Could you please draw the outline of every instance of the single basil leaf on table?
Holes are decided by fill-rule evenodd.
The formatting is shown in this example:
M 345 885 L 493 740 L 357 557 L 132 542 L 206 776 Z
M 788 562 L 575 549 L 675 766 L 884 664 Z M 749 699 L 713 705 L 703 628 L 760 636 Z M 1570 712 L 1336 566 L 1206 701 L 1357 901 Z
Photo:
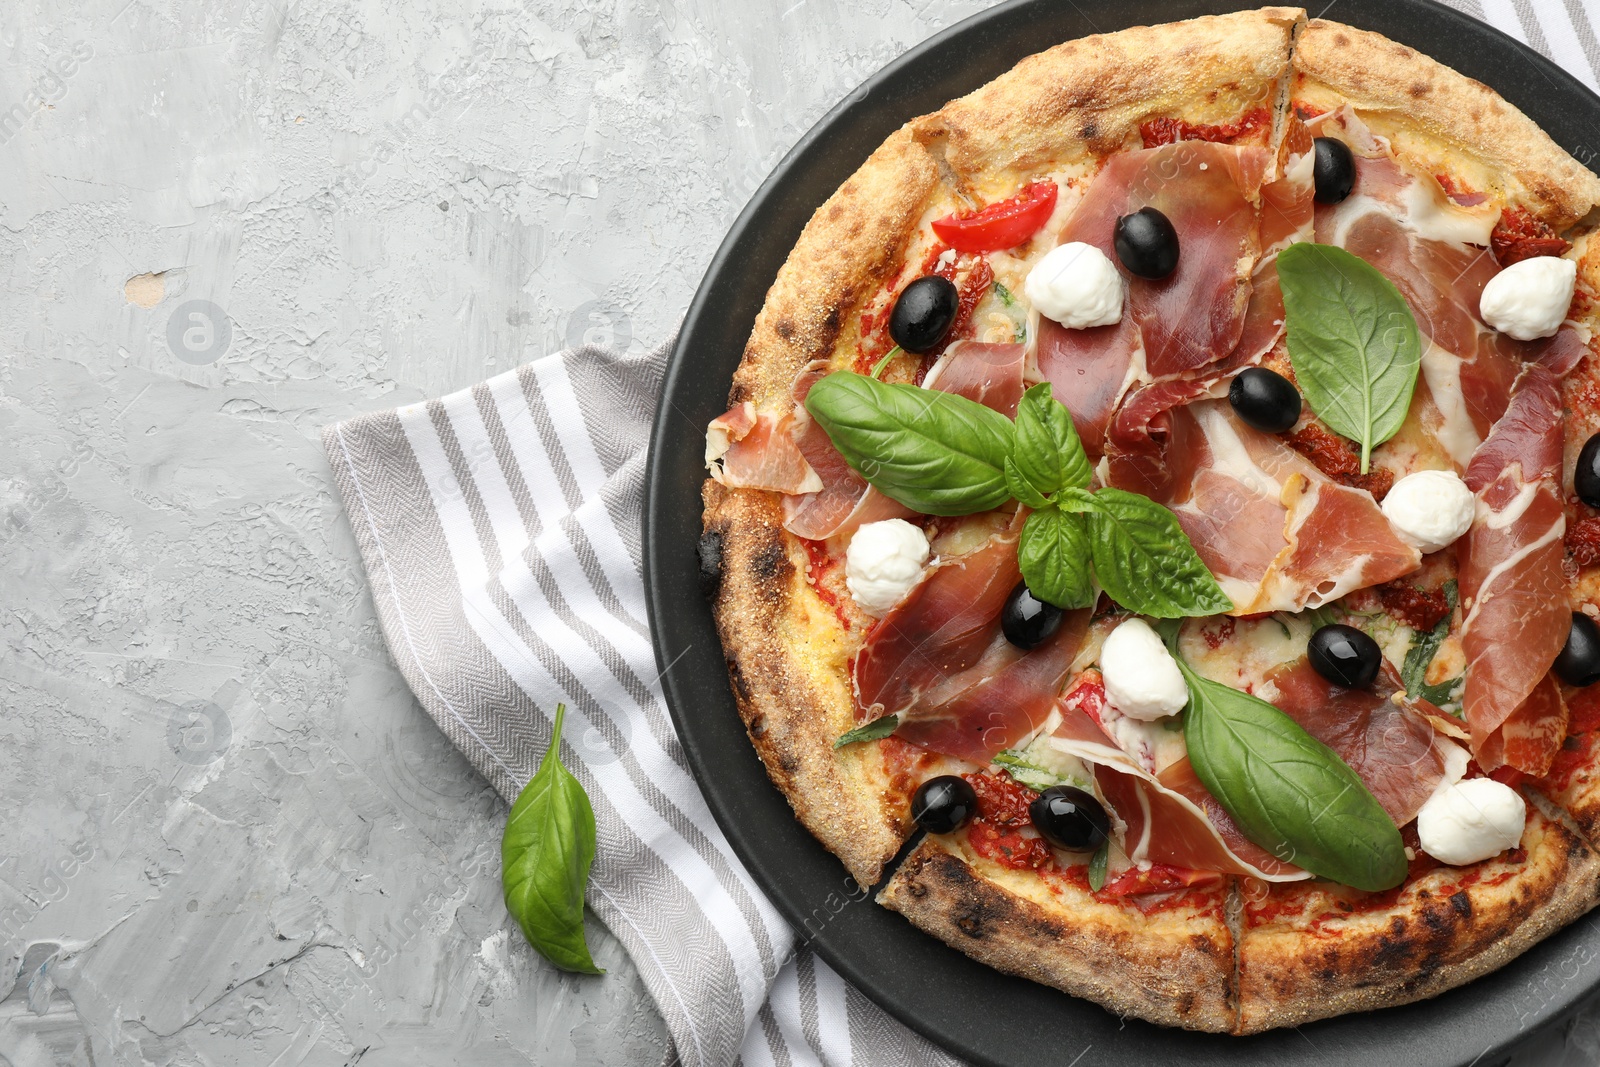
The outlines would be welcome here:
M 1371 449 L 1395 435 L 1405 421 L 1420 367 L 1421 341 L 1415 318 L 1397 288 L 1371 265 L 1339 247 L 1299 242 L 1280 252 L 1276 264 L 1283 292 L 1288 353 L 1298 383 L 1312 409 L 1331 429 L 1361 445 L 1361 473 L 1369 471 Z
M 1079 490 L 1062 490 L 1055 502 L 1064 510 L 1086 511 L 1095 578 L 1117 604 L 1137 613 L 1159 618 L 1202 616 L 1227 612 L 1233 607 L 1170 510 L 1144 496 L 1108 487 L 1092 494 Z
M 880 492 L 923 515 L 956 516 L 990 510 L 1011 499 L 1003 469 L 1016 435 L 1012 421 L 1001 413 L 959 395 L 903 384 L 882 383 L 862 374 L 838 372 L 825 377 L 811 388 L 804 405 L 851 467 Z
M 1066 487 L 1083 488 L 1090 484 L 1092 469 L 1067 407 L 1052 397 L 1050 383 L 1041 383 L 1028 389 L 1020 400 L 1015 425 L 1015 444 L 1012 456 L 1016 469 L 1039 493 L 1048 495 Z
M 1381 891 L 1399 884 L 1406 876 L 1408 863 L 1398 827 L 1351 768 L 1286 714 L 1263 700 L 1200 676 L 1179 656 L 1172 639 L 1173 652 L 1191 692 L 1183 729 L 1189 757 L 1199 779 L 1249 839 L 1276 857 L 1325 878 L 1366 891 Z
M 1425 694 L 1426 690 L 1439 691 L 1439 686 L 1429 687 L 1425 681 L 1427 670 L 1448 634 L 1452 615 L 1458 604 L 1458 585 L 1454 578 L 1444 584 L 1443 589 L 1447 602 L 1447 612 L 1428 632 L 1420 632 L 1415 635 L 1408 649 L 1402 665 L 1401 675 L 1407 693 L 1414 697 L 1420 696 L 1436 704 L 1440 702 Z M 1452 680 L 1441 684 L 1446 692 L 1455 685 Z
M 862 741 L 882 739 L 891 735 L 898 726 L 898 715 L 892 712 L 846 732 L 836 739 L 832 747 L 836 750 L 850 744 Z
M 1099 892 L 1103 887 L 1106 881 L 1109 856 L 1109 841 L 1104 841 L 1094 854 L 1088 867 L 1088 883 L 1092 892 Z
M 596 847 L 596 826 L 592 806 L 580 782 L 560 763 L 559 749 L 565 706 L 558 703 L 552 739 L 538 769 L 520 793 L 509 814 L 502 840 L 502 880 L 505 905 L 533 946 L 561 970 L 601 975 L 586 945 L 583 922 L 584 890 Z
M 1094 599 L 1094 589 L 1090 571 L 1091 551 L 1085 517 L 1049 506 L 1032 512 L 1026 519 L 1019 538 L 1018 561 L 1022 577 L 1030 592 L 1039 599 L 1062 609 L 1090 607 Z

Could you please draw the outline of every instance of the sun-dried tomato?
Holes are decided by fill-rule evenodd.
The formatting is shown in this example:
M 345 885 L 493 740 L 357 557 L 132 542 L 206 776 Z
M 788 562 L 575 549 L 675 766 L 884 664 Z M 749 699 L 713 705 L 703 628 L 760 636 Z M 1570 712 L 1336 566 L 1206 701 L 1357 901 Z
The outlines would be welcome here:
M 1589 516 L 1578 520 L 1570 525 L 1565 536 L 1565 542 L 1567 550 L 1579 566 L 1587 567 L 1600 563 L 1600 517 Z
M 1378 587 L 1377 592 L 1384 609 L 1392 616 L 1419 631 L 1431 630 L 1448 612 L 1448 601 L 1442 589 L 1426 592 L 1412 584 L 1402 581 L 1393 581 Z
M 1326 475 L 1344 485 L 1369 491 L 1380 502 L 1394 484 L 1393 472 L 1380 468 L 1371 468 L 1367 474 L 1361 474 L 1359 457 L 1354 444 L 1332 432 L 1318 422 L 1312 422 L 1289 436 L 1288 444 L 1308 459 Z
M 1258 108 L 1247 113 L 1236 123 L 1213 125 L 1191 123 L 1180 119 L 1160 117 L 1142 122 L 1140 129 L 1143 145 L 1146 149 L 1186 140 L 1196 140 L 1223 143 L 1231 143 L 1271 126 L 1272 113 L 1266 108 Z
M 1491 249 L 1500 266 L 1505 267 L 1525 259 L 1541 256 L 1561 256 L 1572 247 L 1570 243 L 1560 238 L 1550 226 L 1532 216 L 1524 207 L 1507 207 L 1491 235 Z

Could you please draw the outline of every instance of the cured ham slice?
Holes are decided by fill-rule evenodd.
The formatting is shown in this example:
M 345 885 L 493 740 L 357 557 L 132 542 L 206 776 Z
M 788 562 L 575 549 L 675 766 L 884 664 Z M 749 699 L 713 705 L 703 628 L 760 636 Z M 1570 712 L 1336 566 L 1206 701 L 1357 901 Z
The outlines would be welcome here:
M 1040 374 L 1053 384 L 1053 395 L 1070 409 L 1086 449 L 1097 458 L 1112 411 L 1133 382 L 1191 374 L 1233 351 L 1240 340 L 1250 291 L 1249 274 L 1260 249 L 1257 204 L 1272 156 L 1266 149 L 1192 141 L 1115 155 L 1098 174 L 1058 236 L 1061 243 L 1077 241 L 1096 246 L 1115 262 L 1112 239 L 1116 218 L 1148 206 L 1162 211 L 1184 235 L 1183 255 L 1173 275 L 1158 281 L 1129 277 L 1123 319 L 1116 325 L 1071 331 L 1048 319 L 1039 320 L 1037 360 Z
M 908 517 L 915 513 L 870 487 L 836 450 L 824 430 L 806 415 L 802 404 L 812 385 L 828 372 L 828 363 L 819 361 L 808 366 L 797 379 L 793 391 L 799 423 L 796 435 L 798 450 L 820 479 L 817 491 L 784 498 L 785 528 L 799 537 L 815 540 L 848 536 L 866 522 Z M 955 342 L 928 372 L 925 386 L 961 395 L 1014 417 L 1023 390 L 1024 346 L 1018 343 Z
M 1114 744 L 1091 716 L 1098 686 L 1075 686 L 1056 705 L 1062 719 L 1051 736 L 1051 745 L 1091 766 L 1101 795 L 1125 825 L 1124 850 L 1136 864 L 1147 863 L 1255 877 L 1270 881 L 1296 881 L 1311 875 L 1276 858 L 1246 838 L 1198 780 L 1186 755 L 1158 773 L 1152 773 Z
M 770 490 L 792 494 L 817 492 L 823 488 L 822 481 L 806 461 L 791 432 L 793 417 L 788 414 L 757 413 L 752 403 L 744 402 L 712 421 L 707 432 L 706 464 L 713 478 L 730 487 Z
M 1224 401 L 1202 400 L 1163 414 L 1162 438 L 1147 437 L 1143 451 L 1112 454 L 1108 467 L 1109 484 L 1146 495 L 1170 507 L 1199 554 L 1235 605 L 1232 615 L 1316 607 L 1356 590 L 1385 582 L 1415 569 L 1421 561 L 1418 551 L 1398 536 L 1369 493 L 1334 483 L 1277 437 L 1262 434 L 1239 422 Z
M 1549 367 L 1534 364 L 1520 378 L 1507 411 L 1474 456 L 1464 479 L 1477 496 L 1477 511 L 1471 529 L 1458 547 L 1460 589 L 1465 613 L 1461 637 L 1467 666 L 1463 702 L 1475 756 L 1487 771 L 1506 764 L 1534 775 L 1544 774 L 1564 735 L 1566 713 L 1559 695 L 1547 681 L 1549 668 L 1565 643 L 1570 624 L 1567 584 L 1562 573 L 1566 519 L 1559 489 L 1563 447 L 1563 409 L 1558 375 Z
M 1327 681 L 1305 658 L 1267 674 L 1272 689 L 1260 692 L 1272 703 L 1348 763 L 1398 826 L 1411 822 L 1446 773 L 1448 748 L 1453 743 L 1443 738 L 1431 727 L 1426 711 L 1440 714 L 1428 704 L 1416 709 L 1395 699 L 1404 689 L 1391 667 L 1386 667 L 1372 687 L 1365 689 L 1346 689 Z

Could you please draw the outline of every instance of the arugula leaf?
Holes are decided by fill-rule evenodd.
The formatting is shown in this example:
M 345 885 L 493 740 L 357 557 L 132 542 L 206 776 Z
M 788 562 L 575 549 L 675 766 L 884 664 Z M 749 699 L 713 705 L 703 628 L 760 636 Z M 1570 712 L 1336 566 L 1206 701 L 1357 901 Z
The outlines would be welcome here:
M 1088 512 L 1088 531 L 1096 578 L 1113 600 L 1135 613 L 1161 618 L 1213 615 L 1231 610 L 1233 605 L 1199 557 L 1171 510 L 1140 495 L 1108 487 L 1092 494 L 1081 490 L 1064 489 L 1055 499 L 1060 509 Z
M 1091 550 L 1084 516 L 1049 506 L 1029 514 L 1020 533 L 1018 561 L 1022 576 L 1030 592 L 1039 599 L 1063 609 L 1089 607 L 1094 602 L 1094 589 L 1090 573 Z
M 1431 689 L 1437 692 L 1440 686 L 1428 686 L 1425 681 L 1427 670 L 1443 642 L 1448 635 L 1452 616 L 1458 604 L 1458 584 L 1454 578 L 1444 583 L 1443 590 L 1447 601 L 1448 609 L 1443 617 L 1426 633 L 1419 632 L 1413 638 L 1403 662 L 1401 675 L 1407 693 L 1415 698 L 1419 696 L 1436 704 L 1441 702 L 1425 695 L 1425 691 Z M 1453 681 L 1439 684 L 1447 690 L 1455 685 Z
M 890 736 L 898 726 L 898 715 L 892 712 L 846 732 L 838 737 L 832 746 L 835 750 L 856 742 L 881 739 Z
M 1014 423 L 1001 413 L 959 395 L 903 384 L 883 383 L 861 374 L 843 372 L 828 375 L 813 386 L 804 404 L 848 463 L 879 491 L 921 514 L 948 516 L 971 514 L 995 508 L 1010 498 L 1003 470 L 1015 437 Z
M 1299 242 L 1280 252 L 1276 263 L 1284 298 L 1288 351 L 1299 386 L 1313 410 L 1332 430 L 1361 444 L 1361 473 L 1369 471 L 1371 449 L 1399 431 L 1410 405 L 1420 365 L 1421 343 L 1415 318 L 1396 287 L 1367 262 L 1335 246 Z
M 559 969 L 599 975 L 586 944 L 583 924 L 584 890 L 597 843 L 594 812 L 581 784 L 561 765 L 559 747 L 566 705 L 558 703 L 552 739 L 536 773 L 524 787 L 510 811 L 502 839 L 502 881 L 505 904 L 531 944 Z
M 1093 856 L 1088 868 L 1088 883 L 1092 892 L 1099 892 L 1106 882 L 1110 841 L 1103 841 Z
M 1090 463 L 1075 428 L 1070 412 L 1062 403 L 1052 398 L 1050 382 L 1030 387 L 1020 400 L 1015 422 L 1016 438 L 1011 458 L 1017 470 L 1039 493 L 1048 495 L 1066 487 L 1083 488 L 1089 485 L 1092 475 Z
M 1397 885 L 1407 876 L 1407 858 L 1398 827 L 1350 767 L 1284 713 L 1267 702 L 1198 675 L 1178 654 L 1175 632 L 1168 641 L 1189 688 L 1191 698 L 1185 714 L 1185 740 L 1196 775 L 1248 838 L 1284 862 L 1292 862 L 1315 875 L 1367 891 L 1380 891 Z

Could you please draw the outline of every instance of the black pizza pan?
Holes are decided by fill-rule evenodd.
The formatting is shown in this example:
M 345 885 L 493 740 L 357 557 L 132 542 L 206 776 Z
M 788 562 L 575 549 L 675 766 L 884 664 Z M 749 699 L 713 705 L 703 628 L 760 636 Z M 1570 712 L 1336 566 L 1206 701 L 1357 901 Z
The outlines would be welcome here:
M 644 527 L 647 598 L 661 683 L 686 754 L 719 825 L 758 883 L 816 954 L 896 1018 L 967 1061 L 998 1067 L 1137 1065 L 1468 1065 L 1494 1067 L 1527 1035 L 1566 1016 L 1600 985 L 1600 920 L 1588 915 L 1490 975 L 1431 1000 L 1244 1038 L 1197 1034 L 1120 1018 L 1094 1004 L 984 967 L 877 905 L 799 823 L 755 756 L 732 700 L 722 651 L 703 597 L 696 547 L 700 536 L 705 424 L 725 409 L 729 383 L 766 291 L 812 212 L 901 124 L 987 82 L 1030 53 L 1089 34 L 1237 9 L 1244 5 L 1185 0 L 1126 0 L 1116 3 L 1016 0 L 957 23 L 902 55 L 845 98 L 799 141 L 751 198 L 717 251 L 690 305 L 667 370 L 651 443 Z M 1430 0 L 1335 0 L 1325 15 L 1405 43 L 1492 87 L 1526 113 L 1574 156 L 1587 163 L 1600 151 L 1600 100 L 1550 61 L 1485 24 Z

